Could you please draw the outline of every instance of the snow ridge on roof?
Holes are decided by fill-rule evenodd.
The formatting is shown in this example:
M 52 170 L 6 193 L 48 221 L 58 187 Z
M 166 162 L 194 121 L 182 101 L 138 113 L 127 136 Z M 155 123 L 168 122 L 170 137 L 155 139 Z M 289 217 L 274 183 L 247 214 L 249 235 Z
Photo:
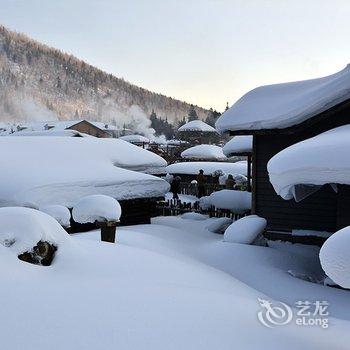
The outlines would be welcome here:
M 277 84 L 259 87 L 250 91 L 242 97 L 216 121 L 216 128 L 219 132 L 245 130 L 281 129 L 293 126 L 298 124 L 350 98 L 350 68 L 349 64 L 346 68 L 332 75 L 320 78 L 296 82 Z
M 216 129 L 204 122 L 200 120 L 193 120 L 195 121 L 191 121 L 178 128 L 178 131 L 193 131 L 212 132 L 217 132 Z

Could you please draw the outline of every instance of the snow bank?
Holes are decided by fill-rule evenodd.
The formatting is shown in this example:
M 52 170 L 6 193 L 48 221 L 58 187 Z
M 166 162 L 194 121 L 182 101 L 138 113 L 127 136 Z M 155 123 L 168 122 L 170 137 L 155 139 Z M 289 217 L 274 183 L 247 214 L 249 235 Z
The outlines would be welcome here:
M 136 134 L 134 135 L 127 135 L 119 137 L 119 139 L 129 142 L 134 143 L 132 142 L 139 143 L 149 143 L 150 141 L 149 139 L 141 135 L 136 135 Z
M 319 254 L 322 267 L 326 274 L 336 283 L 341 286 L 345 288 L 350 288 L 350 253 L 349 255 L 350 247 L 350 225 L 338 231 L 326 240 L 321 249 Z
M 295 185 L 322 185 L 331 183 L 346 184 L 350 184 L 350 159 L 348 155 L 350 144 L 350 125 L 346 125 L 328 131 L 314 137 L 293 145 L 278 153 L 270 160 L 267 167 L 268 169 L 270 180 L 277 194 L 286 199 L 291 199 L 295 194 Z
M 265 219 L 260 217 L 256 215 L 251 215 L 242 218 L 232 223 L 226 230 L 224 234 L 224 241 L 227 242 L 234 243 L 249 244 L 253 243 L 257 236 L 263 232 L 266 227 L 267 223 Z
M 203 145 L 198 145 L 187 149 L 181 153 L 181 157 L 186 159 L 190 159 L 197 160 L 195 159 L 219 160 L 223 160 L 227 159 L 223 152 L 223 149 L 220 147 L 215 145 L 201 144 Z
M 209 197 L 210 203 L 219 209 L 228 209 L 234 212 L 238 213 L 246 211 L 251 209 L 251 193 L 246 191 L 226 190 L 220 190 L 222 191 L 213 192 Z
M 72 215 L 74 220 L 79 223 L 89 223 L 111 221 L 117 222 L 120 218 L 121 214 L 121 208 L 119 202 L 113 198 L 103 195 L 91 195 L 80 199 L 78 203 L 73 207 Z
M 232 219 L 225 217 L 220 217 L 222 218 L 217 218 L 212 220 L 212 222 L 207 225 L 206 228 L 209 231 L 215 233 L 223 233 L 232 223 Z
M 195 121 L 191 121 L 185 124 L 179 128 L 178 129 L 179 132 L 188 131 L 194 131 L 209 132 L 213 132 L 217 133 L 216 129 L 204 122 L 200 120 L 193 120 Z
M 58 247 L 66 243 L 71 239 L 67 233 L 54 218 L 44 213 L 34 209 L 15 207 L 9 207 L 7 208 L 0 208 L 0 244 L 8 248 L 18 256 L 18 255 L 31 250 L 40 241 L 46 241 Z
M 216 171 L 220 169 L 223 173 L 230 174 L 238 174 L 247 175 L 247 161 L 241 161 L 239 162 L 232 163 L 230 162 L 191 162 L 175 163 L 170 165 L 166 167 L 166 172 L 172 174 L 183 174 L 194 175 L 198 174 L 199 170 L 203 169 L 205 175 L 210 175 Z
M 216 129 L 221 132 L 232 130 L 254 130 L 284 128 L 298 124 L 334 106 L 350 97 L 350 65 L 339 72 L 332 75 L 316 79 L 289 83 L 278 84 L 259 87 L 249 92 L 242 97 L 216 121 Z
M 228 142 L 224 145 L 223 150 L 224 155 L 228 157 L 238 153 L 245 153 L 252 152 L 253 144 L 253 136 L 249 135 L 245 135 L 243 136 L 235 136 Z
M 69 227 L 70 225 L 70 221 L 71 215 L 69 210 L 67 207 L 60 205 L 47 205 L 49 206 L 44 206 L 39 208 L 40 211 L 45 213 L 49 215 L 58 221 L 59 224 L 64 227 Z
M 119 168 L 117 166 L 132 168 L 132 169 L 163 164 L 164 160 L 152 153 L 121 140 L 90 138 L 37 137 L 0 137 L 0 157 L 4 166 L 4 170 L 0 172 L 0 206 L 29 205 L 36 207 L 57 204 L 71 207 L 82 197 L 93 194 L 103 194 L 111 196 L 117 199 L 127 199 L 163 196 L 169 190 L 169 184 L 162 179 L 141 173 Z

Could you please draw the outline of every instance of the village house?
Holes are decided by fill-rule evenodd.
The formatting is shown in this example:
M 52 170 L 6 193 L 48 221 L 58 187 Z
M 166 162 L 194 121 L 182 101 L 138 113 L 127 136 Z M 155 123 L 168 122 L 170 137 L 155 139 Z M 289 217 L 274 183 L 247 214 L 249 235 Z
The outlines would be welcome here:
M 217 120 L 216 127 L 220 132 L 227 132 L 231 135 L 253 135 L 252 168 L 253 179 L 252 184 L 252 212 L 267 219 L 268 223 L 267 230 L 271 233 L 290 233 L 294 230 L 308 230 L 332 233 L 341 228 L 350 224 L 350 218 L 348 214 L 349 206 L 343 203 L 349 203 L 350 193 L 348 186 L 339 186 L 337 194 L 330 185 L 320 186 L 316 192 L 305 195 L 305 186 L 297 186 L 295 190 L 304 192 L 303 201 L 285 200 L 276 193 L 270 181 L 267 165 L 271 158 L 281 151 L 292 145 L 315 136 L 328 130 L 350 123 L 350 67 L 348 66 L 343 70 L 327 77 L 304 81 L 266 86 L 255 89 L 249 92 L 240 99 Z
M 179 127 L 177 132 L 177 136 L 180 140 L 187 141 L 192 145 L 205 144 L 214 144 L 219 141 L 220 137 L 216 129 L 211 126 L 200 120 L 193 120 Z

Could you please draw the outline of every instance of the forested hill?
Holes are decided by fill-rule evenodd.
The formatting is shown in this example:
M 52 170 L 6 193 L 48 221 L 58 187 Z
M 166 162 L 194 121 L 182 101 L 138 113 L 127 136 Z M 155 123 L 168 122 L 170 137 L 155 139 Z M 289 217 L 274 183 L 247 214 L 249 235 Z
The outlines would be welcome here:
M 175 122 L 187 115 L 190 108 L 189 104 L 160 94 L 154 93 L 129 83 L 88 64 L 70 55 L 32 40 L 24 35 L 8 30 L 0 25 L 0 121 L 24 121 L 57 119 L 70 119 L 87 118 L 99 120 L 118 125 L 141 121 L 144 116 L 149 116 L 153 109 L 159 117 L 167 117 L 170 122 Z M 206 118 L 208 111 L 199 107 L 195 106 L 196 114 L 202 119 Z

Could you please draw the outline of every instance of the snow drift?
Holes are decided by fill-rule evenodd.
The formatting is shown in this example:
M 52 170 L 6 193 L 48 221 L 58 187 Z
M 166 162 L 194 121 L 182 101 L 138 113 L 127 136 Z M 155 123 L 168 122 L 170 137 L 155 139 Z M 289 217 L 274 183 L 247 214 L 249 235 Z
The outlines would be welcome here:
M 251 244 L 255 240 L 257 236 L 263 232 L 266 227 L 267 223 L 265 219 L 260 217 L 256 215 L 249 215 L 238 220 L 232 223 L 226 230 L 224 234 L 224 240 L 225 242 L 245 244 Z
M 212 205 L 219 209 L 228 209 L 236 213 L 244 212 L 251 209 L 251 193 L 246 191 L 228 190 L 222 190 L 220 191 L 214 192 L 209 196 L 209 200 Z
M 326 240 L 321 249 L 319 254 L 322 267 L 326 274 L 336 283 L 341 286 L 345 288 L 350 288 L 350 253 L 349 255 L 350 247 L 350 225 L 338 231 Z
M 204 122 L 200 120 L 193 120 L 195 121 L 191 121 L 185 124 L 179 128 L 178 129 L 179 132 L 188 131 L 195 131 L 208 132 L 212 132 L 217 133 L 216 129 Z

